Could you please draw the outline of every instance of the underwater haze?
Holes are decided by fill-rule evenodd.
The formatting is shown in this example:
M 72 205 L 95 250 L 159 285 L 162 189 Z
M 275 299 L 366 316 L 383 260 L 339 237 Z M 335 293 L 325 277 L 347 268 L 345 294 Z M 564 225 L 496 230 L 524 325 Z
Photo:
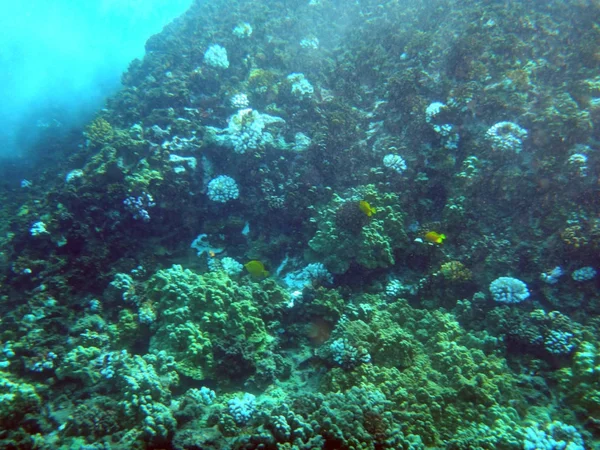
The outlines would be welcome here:
M 84 1 L 62 0 L 32 0 L 25 2 L 4 2 L 0 24 L 2 31 L 0 38 L 0 59 L 3 69 L 0 75 L 0 138 L 3 144 L 0 150 L 0 159 L 15 157 L 23 158 L 34 157 L 26 151 L 41 138 L 60 135 L 83 125 L 90 117 L 119 86 L 121 74 L 133 59 L 143 57 L 145 40 L 189 7 L 191 0 L 123 0 L 88 0 Z
M 0 179 L 0 449 L 160 450 L 590 450 L 600 448 L 600 3 L 595 0 L 494 1 L 486 0 L 199 0 L 186 2 L 57 2 L 19 4 L 3 28 L 2 119 L 4 162 Z

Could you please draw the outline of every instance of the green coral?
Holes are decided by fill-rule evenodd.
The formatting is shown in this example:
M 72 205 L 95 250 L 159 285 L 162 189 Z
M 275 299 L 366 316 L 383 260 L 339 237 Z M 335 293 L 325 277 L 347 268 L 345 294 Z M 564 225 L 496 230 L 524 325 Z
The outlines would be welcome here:
M 279 87 L 277 84 L 278 75 L 274 71 L 265 69 L 255 68 L 249 72 L 247 80 L 247 86 L 252 93 L 256 95 L 263 95 L 270 94 L 275 95 L 279 92 Z
M 171 390 L 179 383 L 179 377 L 175 370 L 172 358 L 163 351 L 143 355 L 131 355 L 125 351 L 107 353 L 104 362 L 106 374 L 102 379 L 103 386 L 102 390 L 114 395 L 119 403 L 113 405 L 119 418 L 119 426 L 128 431 L 123 438 L 131 441 L 130 445 L 119 448 L 141 448 L 140 444 L 144 442 L 149 443 L 151 447 L 163 446 L 173 434 L 176 426 L 176 421 L 169 407 L 172 399 Z M 86 416 L 78 414 L 69 417 L 66 425 L 66 429 L 79 430 L 86 428 Z M 96 416 L 100 421 L 100 415 Z
M 390 367 L 394 366 L 400 368 L 407 367 L 412 365 L 417 353 L 416 342 L 412 334 L 398 325 L 392 314 L 387 311 L 377 311 L 370 324 L 370 329 L 373 334 L 374 341 L 369 342 L 369 352 L 371 355 L 374 363 Z
M 309 313 L 315 316 L 330 322 L 336 322 L 341 316 L 345 305 L 345 301 L 338 289 L 329 289 L 322 287 L 318 287 L 315 291 L 315 297 L 306 307 Z
M 571 144 L 579 142 L 585 142 L 590 135 L 593 129 L 590 113 L 586 110 L 581 108 L 569 93 L 560 91 L 554 92 L 546 96 L 545 100 L 544 108 L 541 114 L 533 116 L 533 122 L 542 128 L 547 136 L 552 138 L 560 144 L 566 143 Z
M 395 264 L 394 251 L 406 244 L 407 238 L 403 223 L 403 216 L 399 204 L 399 197 L 393 193 L 382 193 L 373 185 L 369 185 L 350 190 L 341 197 L 337 196 L 320 212 L 317 219 L 318 229 L 314 237 L 310 240 L 309 245 L 318 260 L 322 260 L 329 270 L 335 273 L 345 273 L 352 263 L 356 263 L 367 269 L 386 268 Z M 367 201 L 376 211 L 358 233 L 342 227 L 336 217 L 346 203 L 355 204 L 358 210 L 361 199 Z
M 216 377 L 218 373 L 237 370 L 250 375 L 256 372 L 261 360 L 271 357 L 271 349 L 274 339 L 268 333 L 260 311 L 254 299 L 260 290 L 260 284 L 240 285 L 234 281 L 224 272 L 207 273 L 202 276 L 175 264 L 172 268 L 158 271 L 148 282 L 147 297 L 157 305 L 156 334 L 151 338 L 150 349 L 165 349 L 175 358 L 175 366 L 179 372 L 198 380 Z M 286 297 L 271 285 L 272 300 L 284 302 Z M 263 300 L 266 290 L 258 296 Z
M 140 325 L 138 317 L 131 310 L 126 308 L 120 311 L 119 314 L 117 323 L 108 325 L 108 331 L 112 343 L 119 348 L 130 347 L 144 336 L 140 332 Z
M 8 373 L 0 372 L 0 403 L 2 406 L 0 409 L 0 427 L 5 430 L 18 425 L 28 413 L 34 413 L 39 411 L 42 405 L 42 400 L 34 385 L 22 382 L 16 381 L 14 377 Z
M 125 183 L 130 191 L 141 190 L 147 190 L 151 183 L 157 183 L 163 181 L 163 175 L 159 170 L 152 168 L 146 159 L 142 159 L 131 171 L 125 178 Z
M 96 347 L 85 347 L 80 345 L 69 351 L 60 365 L 56 370 L 56 374 L 59 379 L 73 379 L 80 380 L 86 385 L 91 386 L 100 380 L 100 374 L 95 366 L 92 365 L 92 360 L 98 357 L 102 353 L 100 349 Z
M 512 448 L 519 436 L 518 419 L 528 405 L 517 393 L 517 379 L 511 373 L 504 358 L 498 353 L 489 354 L 479 347 L 487 342 L 483 333 L 467 333 L 449 313 L 414 309 L 405 300 L 398 300 L 394 304 L 374 310 L 366 319 L 349 321 L 343 325 L 343 335 L 356 346 L 362 346 L 368 350 L 374 364 L 361 364 L 350 370 L 335 367 L 324 376 L 322 386 L 327 392 L 345 391 L 354 386 L 366 383 L 376 385 L 386 397 L 395 404 L 394 417 L 404 425 L 403 432 L 420 436 L 426 445 L 439 445 L 442 441 L 453 439 L 454 448 L 488 448 L 485 443 L 496 442 L 499 448 Z M 473 447 L 460 443 L 471 442 Z M 472 429 L 473 423 L 481 425 Z
M 97 117 L 97 118 L 93 120 L 87 128 L 85 134 L 89 141 L 89 145 L 94 148 L 98 148 L 102 147 L 111 143 L 114 137 L 114 132 L 113 128 L 109 122 L 105 119 L 101 117 Z
M 573 356 L 573 363 L 571 367 L 560 369 L 554 376 L 570 404 L 571 408 L 575 411 L 587 416 L 595 417 L 600 414 L 600 350 L 598 346 L 588 341 L 583 341 Z
M 90 159 L 83 169 L 85 174 L 95 180 L 99 180 L 118 181 L 122 180 L 125 169 L 124 168 L 122 162 L 117 155 L 117 150 L 111 146 L 104 146 L 101 150 Z

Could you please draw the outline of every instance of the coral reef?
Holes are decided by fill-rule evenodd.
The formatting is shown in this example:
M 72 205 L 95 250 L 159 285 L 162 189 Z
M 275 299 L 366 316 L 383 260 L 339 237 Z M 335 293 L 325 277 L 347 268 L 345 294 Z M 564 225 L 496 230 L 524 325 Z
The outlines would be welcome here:
M 52 449 L 447 449 L 598 448 L 600 444 L 600 276 L 599 132 L 600 104 L 598 2 L 344 1 L 219 0 L 194 2 L 188 12 L 147 41 L 145 57 L 130 64 L 120 89 L 88 125 L 70 136 L 69 146 L 48 140 L 46 156 L 24 180 L 8 166 L 0 195 L 0 447 Z

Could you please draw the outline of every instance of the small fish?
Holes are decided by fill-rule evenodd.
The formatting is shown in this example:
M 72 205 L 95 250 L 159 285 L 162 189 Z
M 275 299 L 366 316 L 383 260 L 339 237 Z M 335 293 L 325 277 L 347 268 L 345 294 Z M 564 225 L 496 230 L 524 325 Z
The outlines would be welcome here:
M 263 278 L 268 276 L 269 272 L 265 270 L 263 263 L 257 260 L 252 260 L 247 263 L 244 266 L 250 275 L 255 278 Z
M 443 242 L 446 238 L 445 234 L 440 234 L 434 231 L 429 231 L 424 236 L 427 241 L 437 244 L 442 244 Z
M 376 213 L 376 208 L 370 206 L 370 205 L 367 201 L 363 200 L 362 199 L 359 203 L 359 207 L 362 212 L 367 216 L 370 217 L 374 214 Z

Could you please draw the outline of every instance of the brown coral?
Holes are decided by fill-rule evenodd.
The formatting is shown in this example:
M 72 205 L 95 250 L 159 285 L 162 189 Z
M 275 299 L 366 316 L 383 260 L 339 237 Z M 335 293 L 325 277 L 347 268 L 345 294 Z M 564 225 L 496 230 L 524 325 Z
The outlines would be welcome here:
M 464 282 L 472 280 L 472 272 L 459 261 L 451 261 L 443 264 L 442 265 L 439 272 L 446 280 L 453 282 Z
M 576 249 L 587 246 L 589 242 L 583 229 L 582 225 L 573 225 L 568 227 L 561 233 L 561 237 L 564 243 L 571 248 Z
M 101 117 L 97 117 L 87 128 L 85 134 L 88 139 L 91 146 L 94 147 L 101 147 L 108 144 L 113 140 L 114 136 L 114 132 L 113 128 L 109 122 Z

